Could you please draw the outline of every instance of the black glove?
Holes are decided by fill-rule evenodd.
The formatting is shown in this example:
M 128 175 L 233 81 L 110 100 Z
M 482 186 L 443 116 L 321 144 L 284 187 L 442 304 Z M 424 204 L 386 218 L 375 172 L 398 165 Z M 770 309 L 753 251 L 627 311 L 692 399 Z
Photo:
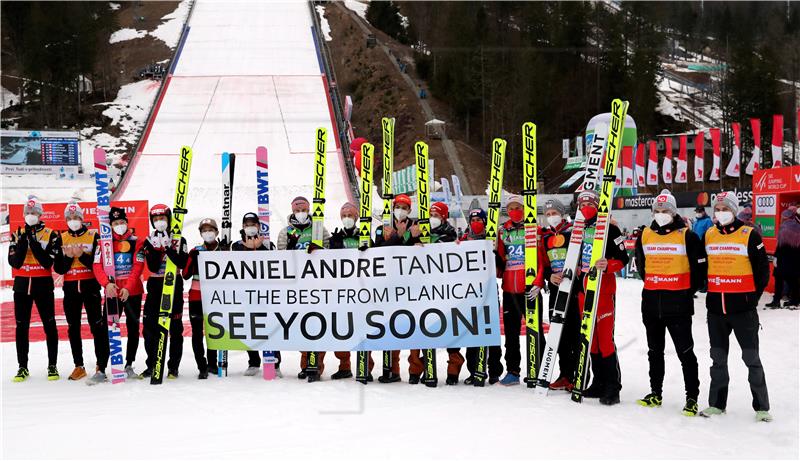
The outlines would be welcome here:
M 307 250 L 308 254 L 310 254 L 314 252 L 316 250 L 324 248 L 320 246 L 312 242 L 313 243 L 310 243 Z
M 362 245 L 358 247 L 358 250 L 363 252 L 364 251 L 365 251 L 370 248 L 369 247 L 368 245 Z
M 299 240 L 299 235 L 298 235 L 291 233 L 287 235 L 287 249 L 290 250 L 294 250 L 296 247 Z

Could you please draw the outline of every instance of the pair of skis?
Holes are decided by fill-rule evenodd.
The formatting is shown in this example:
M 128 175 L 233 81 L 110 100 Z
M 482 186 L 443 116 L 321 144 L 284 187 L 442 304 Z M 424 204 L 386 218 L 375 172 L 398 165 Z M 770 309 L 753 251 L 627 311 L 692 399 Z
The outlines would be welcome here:
M 383 228 L 387 229 L 393 226 L 392 206 L 393 194 L 393 178 L 394 136 L 395 118 L 382 118 L 383 165 L 383 188 L 382 192 L 383 206 L 382 220 Z M 383 351 L 382 356 L 382 371 L 384 376 L 388 379 L 391 375 L 391 371 L 393 367 L 392 351 Z
M 361 147 L 361 160 L 359 210 L 359 247 L 369 247 L 371 242 L 372 206 L 373 157 L 374 149 L 374 145 L 365 142 Z M 359 350 L 357 353 L 357 358 L 356 381 L 364 384 L 368 384 L 369 369 L 368 371 L 369 351 Z
M 422 244 L 429 244 L 431 241 L 431 233 L 429 217 L 430 200 L 429 177 L 429 171 L 428 167 L 429 159 L 429 152 L 427 143 L 420 141 L 415 144 L 415 152 L 417 187 L 419 239 Z M 424 363 L 424 367 L 422 381 L 427 387 L 436 387 L 438 383 L 436 359 L 436 353 L 435 349 L 423 349 Z
M 233 190 L 235 175 L 235 169 L 236 157 L 234 153 L 224 152 L 221 157 L 222 175 L 222 186 L 223 198 L 220 245 L 224 251 L 229 251 L 232 244 L 232 220 L 233 198 Z M 217 350 L 217 373 L 218 377 L 227 376 L 228 362 L 228 351 L 224 350 Z
M 312 211 L 311 215 L 312 221 L 312 240 L 311 244 L 322 249 L 324 242 L 324 221 L 325 199 L 326 169 L 326 153 L 327 131 L 324 127 L 316 130 L 315 144 L 314 173 Z M 307 371 L 309 381 L 318 380 L 320 371 L 319 356 L 319 352 L 310 350 L 307 354 Z

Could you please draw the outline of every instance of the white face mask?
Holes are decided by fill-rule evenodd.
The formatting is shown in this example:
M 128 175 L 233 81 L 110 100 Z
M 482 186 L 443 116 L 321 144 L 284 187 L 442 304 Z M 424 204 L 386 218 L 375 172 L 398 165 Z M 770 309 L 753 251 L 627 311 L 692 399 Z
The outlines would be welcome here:
M 296 219 L 300 224 L 304 224 L 308 222 L 308 213 L 306 212 L 295 212 L 294 215 Z
M 717 220 L 720 224 L 724 226 L 729 224 L 733 222 L 734 218 L 733 212 L 729 211 L 715 211 L 714 215 Z
M 343 225 L 346 229 L 350 229 L 354 228 L 355 224 L 355 219 L 351 217 L 343 217 L 342 220 Z
M 547 221 L 550 226 L 554 228 L 558 226 L 562 221 L 562 220 L 561 216 L 556 215 L 552 215 L 547 217 Z
M 249 226 L 244 228 L 245 234 L 245 235 L 249 237 L 253 237 L 257 235 L 259 231 L 259 228 L 255 226 Z
M 696 213 L 696 215 L 695 215 L 697 219 L 701 219 L 705 216 L 704 215 L 703 213 Z
M 672 222 L 674 218 L 670 215 L 666 213 L 654 213 L 654 219 L 658 225 L 662 227 Z
M 29 226 L 34 226 L 38 224 L 39 222 L 39 216 L 32 214 L 26 214 L 24 220 L 25 218 L 25 223 Z
M 216 232 L 212 231 L 201 232 L 201 236 L 206 243 L 210 243 L 216 240 Z
M 124 235 L 127 230 L 127 224 L 122 223 L 124 224 L 120 224 L 113 226 L 113 228 L 114 232 L 119 235 Z
M 164 232 L 167 228 L 168 224 L 166 220 L 160 220 L 154 222 L 154 228 L 159 231 Z
M 435 217 L 431 217 L 429 221 L 430 221 L 430 225 L 432 229 L 438 228 L 442 223 L 442 220 L 439 218 Z
M 80 230 L 83 224 L 81 220 L 75 219 L 73 220 L 69 220 L 68 219 L 67 224 L 70 230 L 74 232 Z
M 394 209 L 394 216 L 397 220 L 401 221 L 405 220 L 408 216 L 409 212 L 406 210 L 401 208 L 398 208 Z

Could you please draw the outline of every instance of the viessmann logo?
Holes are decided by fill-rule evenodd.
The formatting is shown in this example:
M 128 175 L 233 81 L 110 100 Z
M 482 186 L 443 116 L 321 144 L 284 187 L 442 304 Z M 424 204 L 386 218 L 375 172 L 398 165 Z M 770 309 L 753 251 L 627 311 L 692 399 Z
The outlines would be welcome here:
M 664 276 L 654 275 L 652 276 L 647 276 L 648 280 L 655 283 L 674 283 L 679 281 L 679 277 L 677 276 Z

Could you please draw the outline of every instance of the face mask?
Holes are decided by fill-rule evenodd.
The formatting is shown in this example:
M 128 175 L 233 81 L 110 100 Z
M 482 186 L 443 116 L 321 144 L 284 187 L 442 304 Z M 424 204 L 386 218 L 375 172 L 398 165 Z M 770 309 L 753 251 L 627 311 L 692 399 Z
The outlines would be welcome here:
M 580 210 L 585 220 L 589 220 L 595 217 L 597 213 L 597 209 L 595 207 L 591 206 L 583 206 Z
M 244 228 L 245 234 L 249 237 L 253 237 L 257 235 L 259 231 L 259 228 L 254 226 L 249 226 Z
M 674 218 L 670 215 L 666 213 L 655 213 L 654 215 L 654 219 L 659 226 L 662 227 L 672 222 Z
M 557 216 L 553 215 L 554 216 L 548 216 L 547 219 L 548 224 L 552 227 L 555 228 L 562 222 L 562 220 L 561 216 Z
M 695 215 L 697 219 L 701 219 L 705 216 L 701 213 L 696 213 L 696 215 Z
M 210 243 L 216 240 L 216 232 L 212 231 L 208 231 L 201 233 L 201 236 L 206 243 Z
M 344 217 L 343 219 L 342 217 L 342 222 L 345 229 L 351 229 L 355 227 L 355 219 L 351 217 Z
M 513 210 L 509 210 L 508 212 L 509 218 L 510 218 L 512 222 L 518 223 L 518 222 L 522 221 L 523 215 L 523 210 L 521 209 L 517 209 Z
M 406 210 L 401 208 L 398 208 L 394 209 L 394 215 L 397 220 L 401 221 L 405 220 L 408 216 L 409 212 Z
M 473 233 L 474 234 L 479 235 L 484 233 L 485 229 L 485 224 L 481 221 L 470 222 L 470 227 Z
M 434 217 L 430 218 L 430 225 L 432 229 L 438 228 L 442 223 L 442 220 L 439 218 Z
M 308 222 L 308 213 L 306 212 L 298 212 L 294 213 L 295 218 L 300 224 L 304 224 Z
M 66 222 L 70 230 L 74 232 L 78 231 L 82 226 L 83 224 L 81 220 L 70 220 Z
M 37 215 L 31 214 L 26 214 L 24 220 L 25 218 L 25 223 L 29 226 L 34 226 L 38 224 L 39 222 L 39 218 Z
M 167 229 L 167 221 L 164 220 L 154 221 L 154 226 L 156 230 L 163 232 Z
M 734 216 L 731 211 L 715 211 L 714 215 L 719 223 L 724 226 L 729 224 L 733 222 Z
M 113 229 L 116 234 L 121 235 L 125 234 L 127 230 L 127 224 L 120 224 L 113 226 Z

